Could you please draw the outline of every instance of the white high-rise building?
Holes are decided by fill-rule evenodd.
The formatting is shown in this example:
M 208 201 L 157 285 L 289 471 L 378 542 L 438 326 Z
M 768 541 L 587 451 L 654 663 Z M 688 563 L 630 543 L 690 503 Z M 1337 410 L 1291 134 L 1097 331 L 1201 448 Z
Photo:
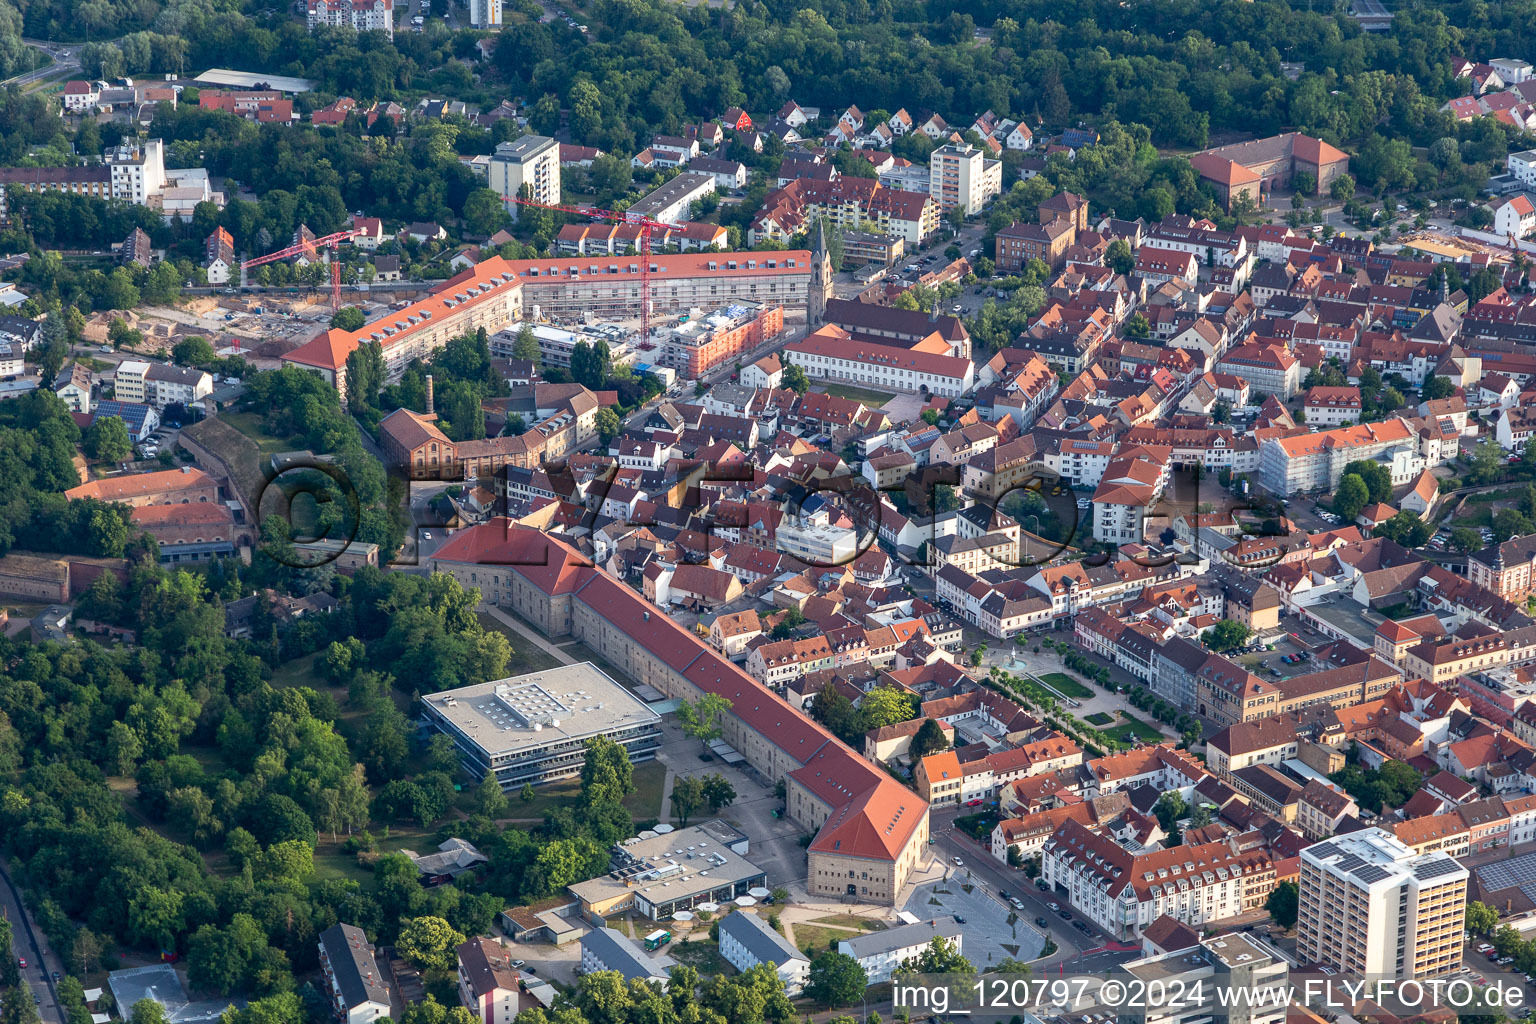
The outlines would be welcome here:
M 1450 856 L 1439 852 L 1418 854 L 1391 834 L 1379 829 L 1369 829 L 1321 842 L 1301 851 L 1298 927 L 1298 954 L 1303 962 L 1318 962 L 1355 975 L 1395 978 L 1433 977 L 1448 974 L 1462 964 L 1465 910 L 1469 872 Z
M 359 32 L 374 30 L 384 30 L 392 39 L 394 32 L 394 0 L 308 0 L 307 11 L 307 26 L 312 33 L 317 26 L 349 27 Z
M 110 168 L 112 197 L 145 206 L 149 195 L 162 191 L 167 184 L 163 156 L 163 142 L 159 138 L 141 142 L 125 143 L 105 155 Z
M 994 197 L 1001 193 L 1001 161 L 986 160 L 980 150 L 968 144 L 948 144 L 935 149 L 930 156 L 929 181 L 929 194 L 944 213 L 959 205 L 967 216 L 976 214 Z
M 503 197 L 514 220 L 518 218 L 518 206 L 512 200 L 525 184 L 529 189 L 529 198 L 541 203 L 556 204 L 561 202 L 559 144 L 549 137 L 528 135 L 498 145 L 488 165 L 488 186 Z
M 476 28 L 497 28 L 503 26 L 502 5 L 502 0 L 470 0 L 469 8 L 471 25 Z

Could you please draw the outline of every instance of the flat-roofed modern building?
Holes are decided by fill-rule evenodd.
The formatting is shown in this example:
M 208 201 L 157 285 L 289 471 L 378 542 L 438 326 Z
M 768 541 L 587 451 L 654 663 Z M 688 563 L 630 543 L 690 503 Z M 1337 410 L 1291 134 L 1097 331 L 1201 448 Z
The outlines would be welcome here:
M 1189 993 L 1175 998 L 1129 1001 L 1117 1014 L 1119 1024 L 1195 1024 L 1217 1018 L 1228 1024 L 1285 1024 L 1290 999 L 1288 987 L 1289 964 L 1282 954 L 1255 937 L 1235 931 L 1200 939 L 1195 945 L 1172 949 L 1118 965 L 1110 975 L 1141 991 Z
M 1434 977 L 1450 973 L 1462 964 L 1464 921 L 1469 871 L 1443 851 L 1419 854 L 1391 834 L 1380 829 L 1370 829 L 1320 842 L 1301 851 L 1297 954 L 1304 959 L 1354 974 L 1392 978 Z
M 580 775 L 587 739 L 605 736 L 626 749 L 633 763 L 652 759 L 661 742 L 660 716 L 591 663 L 580 663 L 423 696 L 424 719 L 433 727 L 454 739 L 466 769 L 480 779 L 493 772 L 505 790 Z
M 748 838 L 724 821 L 715 820 L 684 828 L 644 833 L 613 846 L 609 870 L 599 877 L 569 886 L 569 891 L 580 901 L 583 914 L 593 923 L 631 911 L 657 921 L 668 920 L 677 911 L 690 911 L 702 903 L 726 904 L 767 883 L 765 871 L 746 858 Z

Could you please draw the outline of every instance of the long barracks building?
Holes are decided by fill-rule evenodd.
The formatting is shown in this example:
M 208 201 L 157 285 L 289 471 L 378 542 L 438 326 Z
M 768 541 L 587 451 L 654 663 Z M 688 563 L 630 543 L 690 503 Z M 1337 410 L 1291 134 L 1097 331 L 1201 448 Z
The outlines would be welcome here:
M 434 554 L 431 567 L 479 590 L 484 600 L 515 610 L 548 637 L 577 637 L 635 682 L 649 685 L 673 698 L 694 699 L 715 692 L 732 702 L 722 736 L 768 781 L 787 783 L 787 816 L 817 833 L 809 848 L 808 887 L 812 894 L 894 905 L 912 871 L 919 865 L 929 834 L 928 804 L 741 670 L 625 585 L 591 566 L 582 555 L 555 538 L 499 519 L 460 532 Z
M 332 328 L 284 356 L 282 362 L 314 370 L 336 386 L 345 403 L 346 359 L 363 343 L 381 344 L 389 380 L 396 380 L 413 359 L 427 357 L 451 339 L 481 327 L 491 332 L 538 309 L 540 316 L 573 317 L 589 312 L 603 319 L 633 319 L 641 317 L 641 255 L 599 255 L 511 261 L 495 256 L 437 285 L 428 296 L 351 332 Z M 825 251 L 819 257 L 808 250 L 655 254 L 649 258 L 652 315 L 665 316 L 697 308 L 716 309 L 733 303 L 754 302 L 803 312 L 812 323 L 820 320 L 832 283 Z

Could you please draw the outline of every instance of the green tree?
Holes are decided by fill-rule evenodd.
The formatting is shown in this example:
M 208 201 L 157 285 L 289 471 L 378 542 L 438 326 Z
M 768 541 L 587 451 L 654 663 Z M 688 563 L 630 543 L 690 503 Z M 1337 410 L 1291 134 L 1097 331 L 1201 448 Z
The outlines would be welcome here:
M 946 749 L 948 742 L 940 725 L 932 718 L 925 718 L 923 723 L 918 729 L 911 742 L 911 756 L 914 761 L 920 760 L 927 755 Z
M 916 700 L 905 692 L 894 687 L 880 686 L 869 691 L 859 700 L 859 709 L 864 720 L 865 730 L 897 724 L 917 716 Z
M 622 423 L 617 413 L 611 408 L 604 407 L 598 409 L 595 415 L 595 423 L 601 442 L 605 446 L 609 445 L 619 434 L 622 430 Z
M 1386 502 L 1391 500 L 1393 487 L 1389 470 L 1380 463 L 1372 460 L 1357 460 L 1346 464 L 1343 470 L 1344 475 L 1353 474 L 1359 476 L 1367 486 L 1369 502 Z
M 1470 935 L 1480 935 L 1485 936 L 1491 934 L 1498 924 L 1499 915 L 1496 909 L 1484 903 L 1474 900 L 1468 901 L 1465 911 L 1465 930 Z
M 737 794 L 727 778 L 723 774 L 713 773 L 702 778 L 702 794 L 712 814 L 731 804 L 736 800 Z
M 541 352 L 538 341 L 530 325 L 524 324 L 519 330 L 513 346 L 512 354 L 513 358 L 530 361 L 537 368 L 541 367 Z
M 525 782 L 519 793 L 520 800 L 525 803 L 529 803 L 536 799 L 536 792 L 531 783 Z
M 1266 900 L 1265 906 L 1274 921 L 1284 929 L 1289 930 L 1295 926 L 1297 920 L 1299 907 L 1299 887 L 1296 882 L 1288 881 L 1281 883 L 1274 888 Z
M 116 462 L 127 458 L 132 452 L 132 442 L 124 421 L 119 416 L 102 416 L 95 419 L 85 432 L 82 439 L 84 451 L 89 458 L 98 461 Z
M 723 737 L 725 716 L 733 705 L 729 699 L 714 693 L 705 693 L 694 701 L 681 700 L 677 713 L 679 722 L 685 734 L 698 740 L 707 749 L 710 742 Z
M 674 781 L 670 802 L 673 814 L 681 826 L 686 826 L 690 818 L 706 801 L 704 785 L 701 779 L 689 776 L 678 778 Z
M 635 792 L 632 764 L 625 748 L 609 738 L 598 736 L 586 741 L 581 780 L 581 800 L 587 804 L 618 804 L 627 796 Z
M 1332 507 L 1334 512 L 1347 522 L 1352 521 L 1369 500 L 1369 491 L 1367 486 L 1358 474 L 1345 474 L 1342 478 L 1333 498 Z
M 464 201 L 463 212 L 465 226 L 472 235 L 487 237 L 510 224 L 510 217 L 500 196 L 493 190 L 486 188 L 478 188 L 471 191 Z
M 1474 485 L 1483 485 L 1494 482 L 1501 476 L 1504 470 L 1505 458 L 1503 450 L 1496 440 L 1488 436 L 1473 449 L 1470 461 L 1471 467 L 1466 475 L 1467 481 Z
M 1127 240 L 1116 237 L 1109 245 L 1105 258 L 1105 262 L 1116 274 L 1129 274 L 1135 267 L 1135 257 Z
M 1245 624 L 1229 619 L 1223 619 L 1203 634 L 1202 640 L 1210 650 L 1220 653 L 1230 651 L 1242 646 L 1248 640 L 1252 630 Z
M 868 983 L 867 973 L 857 960 L 847 955 L 829 950 L 816 955 L 809 967 L 805 989 L 806 995 L 816 1002 L 826 1006 L 848 1005 L 858 1001 L 862 998 Z
M 1423 401 L 1431 401 L 1440 400 L 1451 397 L 1455 391 L 1455 383 L 1449 378 L 1440 376 L 1430 373 L 1426 377 L 1420 391 L 1420 396 Z
M 1147 339 L 1150 335 L 1150 323 L 1142 313 L 1135 313 L 1125 322 L 1124 335 L 1129 338 L 1138 339 Z
M 476 790 L 476 809 L 478 813 L 490 818 L 498 818 L 505 814 L 510 804 L 494 773 L 488 771 Z
M 147 997 L 139 1000 L 132 1006 L 128 1019 L 129 1024 L 168 1024 L 168 1018 L 162 1004 L 155 1000 Z
M 935 936 L 919 955 L 905 959 L 898 969 L 899 973 L 924 975 L 943 974 L 975 974 L 975 966 L 961 954 L 955 942 L 942 936 Z
M 402 924 L 396 946 L 401 956 L 422 970 L 450 971 L 456 966 L 456 947 L 465 941 L 465 936 L 440 917 L 428 915 L 405 920 Z
M 781 383 L 783 387 L 790 389 L 803 396 L 809 389 L 809 381 L 803 369 L 796 365 L 785 360 L 782 368 Z
M 1431 534 L 1431 527 L 1416 515 L 1408 511 L 1401 511 L 1385 522 L 1375 527 L 1374 536 L 1384 537 L 1406 548 L 1416 548 L 1426 544 Z
M 346 306 L 336 311 L 331 318 L 330 323 L 331 327 L 348 332 L 354 332 L 360 330 L 366 323 L 366 317 L 362 310 L 355 306 Z
M 173 361 L 178 365 L 203 367 L 215 363 L 218 358 L 216 351 L 205 337 L 189 336 L 176 343 L 172 350 Z
M 1164 792 L 1154 805 L 1153 812 L 1164 832 L 1170 835 L 1174 834 L 1178 822 L 1188 815 L 1188 807 L 1181 794 L 1176 791 L 1170 790 Z
M 1491 531 L 1495 543 L 1501 543 L 1511 538 L 1536 532 L 1536 527 L 1529 518 L 1516 509 L 1504 508 L 1494 513 L 1491 520 Z
M 1451 548 L 1462 553 L 1467 553 L 1478 550 L 1482 547 L 1481 536 L 1477 531 L 1466 527 L 1456 527 L 1451 531 L 1448 543 Z

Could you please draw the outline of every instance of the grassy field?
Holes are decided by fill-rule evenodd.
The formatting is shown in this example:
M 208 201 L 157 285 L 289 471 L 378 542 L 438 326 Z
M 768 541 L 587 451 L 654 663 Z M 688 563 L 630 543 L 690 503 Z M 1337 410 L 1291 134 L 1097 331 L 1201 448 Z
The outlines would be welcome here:
M 266 455 L 295 450 L 304 446 L 297 438 L 276 438 L 264 432 L 263 417 L 257 413 L 249 411 L 232 411 L 220 413 L 219 419 L 238 430 L 256 444 L 261 454 Z
M 500 632 L 506 636 L 513 649 L 513 655 L 507 666 L 507 675 L 514 675 L 547 670 L 559 666 L 559 662 L 530 640 L 527 636 L 508 626 L 494 616 L 482 612 L 476 614 L 484 630 Z
M 1138 738 L 1145 742 L 1154 743 L 1166 738 L 1157 728 L 1126 714 L 1123 723 L 1110 729 L 1101 729 L 1100 734 L 1123 743 L 1130 743 L 1133 738 Z
M 1054 672 L 1036 676 L 1040 681 L 1067 696 L 1081 700 L 1093 697 L 1093 691 L 1079 681 L 1064 673 Z
M 1089 724 L 1096 726 L 1103 726 L 1108 725 L 1113 721 L 1113 717 L 1103 712 L 1095 712 L 1085 716 L 1084 720 Z
M 346 852 L 343 848 L 347 836 L 340 836 L 335 840 L 326 832 L 319 836 L 314 856 L 315 878 L 336 878 L 365 882 L 373 876 L 372 866 L 360 863 L 356 854 Z M 422 855 L 435 851 L 438 845 L 435 830 L 426 831 L 396 824 L 389 827 L 387 836 L 383 835 L 383 828 L 373 830 L 377 841 L 376 853 L 395 853 L 409 848 Z
M 730 975 L 738 973 L 719 952 L 718 945 L 709 939 L 706 925 L 704 930 L 691 932 L 688 941 L 675 941 L 664 948 L 674 959 L 697 969 L 701 976 L 707 977 L 713 975 Z
M 828 927 L 806 923 L 796 923 L 791 926 L 794 937 L 794 945 L 813 956 L 828 949 L 833 940 L 841 940 L 855 938 L 859 933 L 849 929 Z
M 895 398 L 894 394 L 839 384 L 825 384 L 823 389 L 827 394 L 861 402 L 869 406 L 881 406 Z
M 812 923 L 871 931 L 884 930 L 886 927 L 885 923 L 871 918 L 866 918 L 850 914 L 842 914 L 840 915 L 831 915 L 814 919 Z

